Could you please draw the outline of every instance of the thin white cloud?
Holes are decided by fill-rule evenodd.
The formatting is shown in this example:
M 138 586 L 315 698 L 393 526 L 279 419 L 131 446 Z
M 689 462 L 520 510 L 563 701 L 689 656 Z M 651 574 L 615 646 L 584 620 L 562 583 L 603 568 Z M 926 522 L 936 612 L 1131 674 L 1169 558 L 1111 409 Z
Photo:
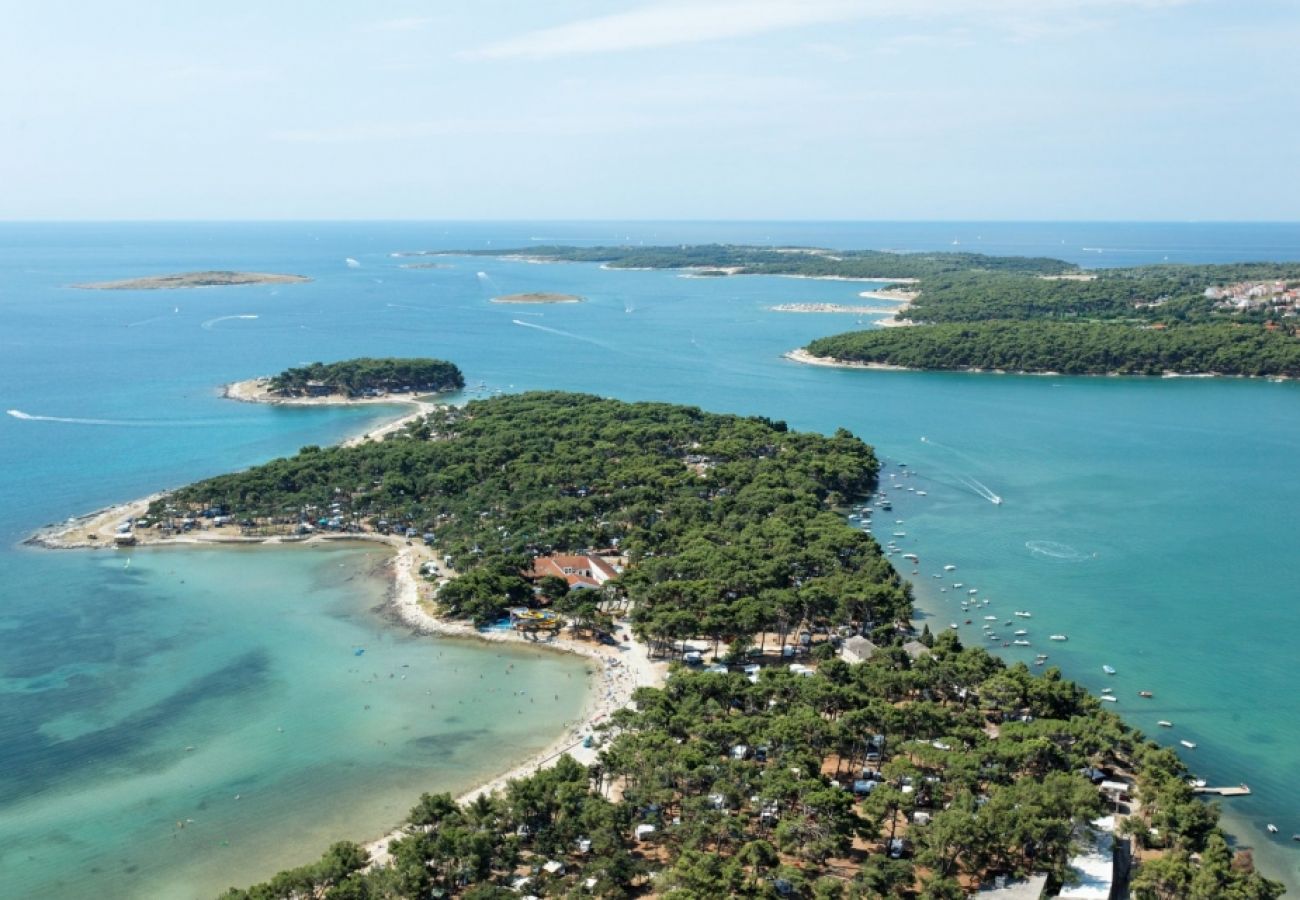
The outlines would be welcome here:
M 387 32 L 396 32 L 421 30 L 434 22 L 433 17 L 421 16 L 414 16 L 382 20 L 370 23 L 366 27 L 366 31 Z
M 624 12 L 584 19 L 522 34 L 460 53 L 460 58 L 484 60 L 542 60 L 563 57 L 650 49 L 747 37 L 794 28 L 867 19 L 918 19 L 946 21 L 972 16 L 997 18 L 1001 25 L 1029 31 L 1034 24 L 1068 12 L 1119 10 L 1125 8 L 1153 9 L 1185 5 L 1196 0 L 697 0 L 689 4 L 676 0 L 667 0 Z
M 564 56 L 644 49 L 751 36 L 783 29 L 838 21 L 861 15 L 861 3 L 850 0 L 803 0 L 797 3 L 780 0 L 714 0 L 689 4 L 673 2 L 647 6 L 627 12 L 581 20 L 520 35 L 461 54 L 466 58 L 489 59 L 544 59 Z

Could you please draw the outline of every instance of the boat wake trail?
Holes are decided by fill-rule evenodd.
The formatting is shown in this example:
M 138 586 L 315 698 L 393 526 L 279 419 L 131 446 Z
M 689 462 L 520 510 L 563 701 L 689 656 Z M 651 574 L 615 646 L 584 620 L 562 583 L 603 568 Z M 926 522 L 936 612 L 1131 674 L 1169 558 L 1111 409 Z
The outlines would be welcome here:
M 1037 540 L 1025 541 L 1025 546 L 1033 555 L 1069 562 L 1080 562 L 1089 559 L 1088 555 L 1067 544 L 1053 541 Z
M 212 330 L 214 325 L 223 321 L 234 320 L 254 320 L 260 317 L 255 314 L 242 314 L 240 315 L 233 315 L 217 317 L 203 322 L 200 327 L 206 330 Z
M 132 328 L 169 318 L 168 316 L 158 316 L 126 324 L 124 327 Z
M 994 505 L 1000 505 L 1004 502 L 1002 497 L 985 484 L 972 476 L 958 475 L 959 480 L 963 486 Z M 956 449 L 922 436 L 919 440 L 928 446 L 934 447 L 952 455 L 971 465 L 979 465 L 978 460 Z
M 518 319 L 511 319 L 512 324 L 523 327 L 529 328 L 588 343 L 616 352 L 622 352 L 620 348 L 602 341 L 530 322 L 525 322 Z
M 82 425 L 122 427 L 140 427 L 163 428 L 182 426 L 186 427 L 199 426 L 221 426 L 228 425 L 237 420 L 125 420 L 35 415 L 16 409 L 7 409 L 7 413 L 10 417 L 23 421 L 46 422 Z
M 977 494 L 995 505 L 1001 505 L 1003 501 L 1002 497 L 997 494 L 981 482 L 972 477 L 965 476 L 961 476 L 961 481 Z

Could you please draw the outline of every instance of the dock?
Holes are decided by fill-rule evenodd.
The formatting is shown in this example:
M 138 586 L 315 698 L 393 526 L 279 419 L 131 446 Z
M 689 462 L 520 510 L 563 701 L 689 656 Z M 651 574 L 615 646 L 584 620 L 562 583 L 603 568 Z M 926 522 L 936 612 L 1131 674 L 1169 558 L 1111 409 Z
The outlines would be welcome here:
M 1195 794 L 1207 794 L 1227 797 L 1246 796 L 1252 793 L 1248 785 L 1242 784 L 1237 786 L 1221 787 L 1213 787 L 1209 786 L 1192 788 Z

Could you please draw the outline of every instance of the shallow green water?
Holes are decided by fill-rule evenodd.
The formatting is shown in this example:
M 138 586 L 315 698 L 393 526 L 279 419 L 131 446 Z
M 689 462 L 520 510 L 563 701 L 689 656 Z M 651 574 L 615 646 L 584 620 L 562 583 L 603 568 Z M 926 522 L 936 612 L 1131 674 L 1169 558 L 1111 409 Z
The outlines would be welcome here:
M 142 549 L 128 553 L 44 554 L 53 563 L 83 566 L 88 596 L 75 621 L 51 621 L 49 641 L 79 640 L 101 652 L 27 679 L 10 673 L 5 689 L 41 705 L 39 731 L 26 739 L 33 764 L 0 779 L 0 860 L 7 896 L 201 897 L 312 859 L 334 839 L 376 837 L 401 820 L 422 790 L 464 790 L 542 749 L 579 713 L 587 687 L 583 662 L 557 654 L 411 636 L 378 613 L 388 583 L 375 570 L 389 555 L 382 548 Z

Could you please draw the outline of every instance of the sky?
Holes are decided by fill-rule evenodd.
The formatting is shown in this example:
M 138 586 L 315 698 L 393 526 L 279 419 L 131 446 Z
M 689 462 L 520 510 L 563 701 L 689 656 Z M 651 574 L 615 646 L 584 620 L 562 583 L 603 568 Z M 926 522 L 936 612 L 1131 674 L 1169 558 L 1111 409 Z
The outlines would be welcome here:
M 0 219 L 406 219 L 1295 220 L 1300 218 L 1300 79 L 1294 72 L 1300 20 L 1298 0 L 481 0 L 448 2 L 85 0 L 0 0 Z

